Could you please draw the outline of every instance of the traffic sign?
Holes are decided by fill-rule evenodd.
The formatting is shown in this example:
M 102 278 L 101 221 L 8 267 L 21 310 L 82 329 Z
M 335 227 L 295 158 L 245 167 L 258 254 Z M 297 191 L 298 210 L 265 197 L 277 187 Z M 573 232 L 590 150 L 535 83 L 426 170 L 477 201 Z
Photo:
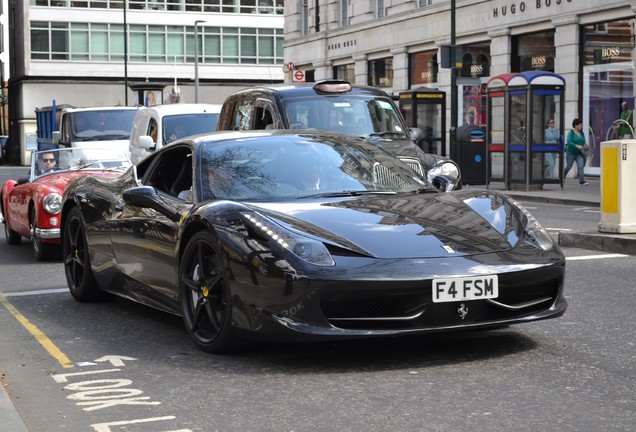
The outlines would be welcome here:
M 290 61 L 281 66 L 284 73 L 288 73 L 294 70 L 294 63 Z
M 298 70 L 293 73 L 293 79 L 291 79 L 295 82 L 304 82 L 305 80 L 305 75 L 303 71 L 299 70 Z

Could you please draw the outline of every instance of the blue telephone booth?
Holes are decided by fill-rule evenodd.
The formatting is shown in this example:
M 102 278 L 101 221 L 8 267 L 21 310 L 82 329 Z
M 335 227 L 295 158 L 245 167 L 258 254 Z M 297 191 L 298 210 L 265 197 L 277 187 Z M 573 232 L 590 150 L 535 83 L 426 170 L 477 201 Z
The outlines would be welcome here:
M 489 80 L 488 94 L 492 93 L 489 102 L 488 124 L 490 137 L 503 138 L 503 143 L 489 143 L 489 148 L 500 153 L 489 155 L 490 162 L 500 161 L 501 170 L 493 170 L 493 175 L 489 176 L 490 181 L 504 181 L 506 189 L 533 188 L 540 188 L 545 184 L 560 184 L 563 188 L 563 150 L 565 90 L 565 80 L 557 74 L 540 71 L 532 71 L 498 77 Z M 500 123 L 503 116 L 503 132 Z
M 505 74 L 493 77 L 488 82 L 486 87 L 487 109 L 487 132 L 486 136 L 487 144 L 487 185 L 491 182 L 505 182 L 507 169 L 505 167 L 505 149 L 506 125 L 508 86 L 508 81 L 515 74 Z

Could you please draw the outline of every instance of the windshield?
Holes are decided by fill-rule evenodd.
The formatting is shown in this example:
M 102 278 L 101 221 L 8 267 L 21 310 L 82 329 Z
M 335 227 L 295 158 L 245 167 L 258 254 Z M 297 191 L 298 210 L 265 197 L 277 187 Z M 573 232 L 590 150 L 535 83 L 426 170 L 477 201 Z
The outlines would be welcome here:
M 374 146 L 356 138 L 339 138 L 311 135 L 273 135 L 268 137 L 250 138 L 227 142 L 212 142 L 204 145 L 201 155 L 201 185 L 204 200 L 217 199 L 244 200 L 271 200 L 322 196 L 357 195 L 372 193 L 392 194 L 426 190 L 438 191 L 399 160 Z
M 167 144 L 175 140 L 188 136 L 201 134 L 215 132 L 219 115 L 214 113 L 194 113 L 190 114 L 182 114 L 163 117 L 163 133 L 162 131 L 163 142 Z
M 288 119 L 291 129 L 314 129 L 341 132 L 366 138 L 373 136 L 379 136 L 389 139 L 409 139 L 408 132 L 399 114 L 389 99 L 381 97 L 347 95 L 335 96 L 316 95 L 311 97 L 302 98 L 284 99 Z
M 137 110 L 131 109 L 115 110 L 96 110 L 76 112 L 69 113 L 71 120 L 73 135 L 73 141 L 124 140 L 129 139 L 136 111 Z
M 36 152 L 32 152 L 31 169 L 31 179 L 46 175 L 67 171 L 72 171 L 84 169 L 125 169 L 130 166 L 130 162 L 124 150 L 119 150 L 112 148 L 65 148 L 61 149 L 44 150 Z

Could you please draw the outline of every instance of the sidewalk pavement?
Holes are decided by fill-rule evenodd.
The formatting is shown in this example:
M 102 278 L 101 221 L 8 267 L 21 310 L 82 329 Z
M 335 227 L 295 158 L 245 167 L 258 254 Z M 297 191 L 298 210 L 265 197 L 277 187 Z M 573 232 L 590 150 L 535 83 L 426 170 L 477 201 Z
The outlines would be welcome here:
M 1 381 L 0 383 L 0 432 L 28 432 L 28 430 L 19 414 L 12 403 Z
M 596 207 L 600 210 L 601 200 L 600 177 L 585 176 L 589 186 L 580 186 L 577 178 L 569 178 L 565 180 L 563 189 L 557 184 L 543 185 L 542 189 L 531 190 L 527 191 L 522 187 L 518 190 L 505 190 L 504 183 L 491 183 L 487 189 L 498 190 L 519 201 L 529 201 L 581 206 Z M 558 244 L 564 247 L 572 247 L 616 253 L 636 255 L 636 234 L 624 234 L 600 233 L 597 226 L 601 216 L 599 212 L 599 220 L 582 230 L 575 232 L 562 232 L 558 234 Z M 482 188 L 486 186 L 474 186 Z

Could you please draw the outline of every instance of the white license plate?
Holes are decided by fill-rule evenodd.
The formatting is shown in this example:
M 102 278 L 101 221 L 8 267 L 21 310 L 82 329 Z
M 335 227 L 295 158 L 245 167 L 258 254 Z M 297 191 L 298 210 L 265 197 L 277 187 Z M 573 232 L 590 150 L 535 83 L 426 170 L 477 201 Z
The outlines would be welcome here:
M 498 275 L 491 275 L 489 276 L 433 279 L 432 290 L 432 297 L 434 303 L 462 301 L 478 300 L 498 297 Z

